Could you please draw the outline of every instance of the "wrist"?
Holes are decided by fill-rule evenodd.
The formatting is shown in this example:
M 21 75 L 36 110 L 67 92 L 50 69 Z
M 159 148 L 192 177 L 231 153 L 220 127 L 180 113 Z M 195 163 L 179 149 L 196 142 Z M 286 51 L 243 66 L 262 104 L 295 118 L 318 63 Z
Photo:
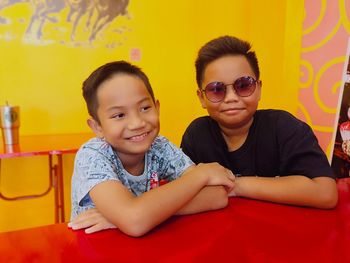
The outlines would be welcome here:
M 230 196 L 241 196 L 241 192 L 242 178 L 244 181 L 244 177 L 243 177 L 239 174 L 237 175 L 235 175 L 235 186 L 233 190 L 231 191 Z
M 184 179 L 184 180 L 188 180 L 193 183 L 191 184 L 198 185 L 198 187 L 201 187 L 206 186 L 208 181 L 209 181 L 209 177 L 208 174 L 200 170 L 198 166 L 192 166 L 180 177 Z
M 205 167 L 205 164 L 200 163 L 194 168 L 196 173 L 195 175 L 198 179 L 202 187 L 207 186 L 209 184 L 210 180 L 210 172 L 207 172 L 211 170 L 206 168 L 208 167 Z M 203 169 L 204 168 L 206 169 Z

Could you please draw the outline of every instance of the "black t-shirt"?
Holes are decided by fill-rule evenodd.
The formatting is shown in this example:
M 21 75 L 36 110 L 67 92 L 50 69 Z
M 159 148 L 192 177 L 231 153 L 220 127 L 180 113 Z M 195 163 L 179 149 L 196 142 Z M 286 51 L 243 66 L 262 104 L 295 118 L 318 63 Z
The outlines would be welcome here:
M 307 124 L 299 120 L 289 113 L 281 110 L 259 110 L 254 114 L 254 119 L 246 140 L 240 148 L 234 151 L 229 152 L 225 141 L 218 125 L 213 119 L 208 116 L 198 118 L 191 123 L 185 132 L 182 139 L 181 146 L 182 150 L 196 163 L 217 162 L 229 169 L 235 174 L 250 176 L 254 175 L 268 177 L 294 175 L 304 175 L 310 178 L 322 176 L 335 178 L 328 161 L 319 145 L 317 139 L 312 130 Z

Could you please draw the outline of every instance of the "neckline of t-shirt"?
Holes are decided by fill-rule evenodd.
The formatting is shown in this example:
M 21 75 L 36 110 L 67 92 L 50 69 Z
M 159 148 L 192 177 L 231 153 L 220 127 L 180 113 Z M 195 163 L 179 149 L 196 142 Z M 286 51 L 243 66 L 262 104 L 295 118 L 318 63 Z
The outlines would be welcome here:
M 215 122 L 217 131 L 219 134 L 221 142 L 225 147 L 226 152 L 233 155 L 239 154 L 243 154 L 248 150 L 250 146 L 253 142 L 252 141 L 253 131 L 254 131 L 256 126 L 257 120 L 259 117 L 259 111 L 256 111 L 253 117 L 253 122 L 250 128 L 249 127 L 248 135 L 245 141 L 240 148 L 236 149 L 238 150 L 230 151 L 228 149 L 227 144 L 222 134 L 220 127 L 216 121 L 213 122 Z
M 144 168 L 143 173 L 140 175 L 133 175 L 128 172 L 124 167 L 123 164 L 120 159 L 116 152 L 114 150 L 114 153 L 116 156 L 117 161 L 119 165 L 122 169 L 123 171 L 126 176 L 133 179 L 133 181 L 140 181 L 146 178 L 147 178 L 147 170 L 148 160 L 147 155 L 148 157 L 148 152 L 145 153 L 145 157 Z

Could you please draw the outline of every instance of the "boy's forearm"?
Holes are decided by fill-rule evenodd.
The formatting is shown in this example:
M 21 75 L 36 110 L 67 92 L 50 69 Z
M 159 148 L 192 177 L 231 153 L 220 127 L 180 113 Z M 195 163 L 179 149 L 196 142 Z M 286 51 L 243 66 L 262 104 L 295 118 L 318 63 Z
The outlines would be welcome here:
M 337 204 L 337 190 L 335 180 L 327 177 L 319 177 L 312 179 L 304 176 L 296 175 L 280 177 L 239 177 L 236 181 L 235 189 L 233 190 L 235 195 L 255 199 L 280 203 L 327 209 L 332 208 Z
M 229 189 L 235 184 L 233 183 L 234 177 L 231 171 L 216 163 L 212 164 L 198 165 L 189 169 L 178 179 L 160 187 L 156 188 L 141 195 L 134 204 L 138 206 L 135 210 L 142 211 L 142 216 L 147 219 L 144 223 L 146 226 L 149 221 L 149 226 L 145 228 L 151 228 L 178 212 L 179 210 L 184 209 L 183 212 L 194 213 L 209 210 L 221 208 L 227 205 L 227 192 L 225 188 Z
M 228 201 L 228 195 L 226 189 L 222 186 L 206 186 L 191 200 L 186 204 L 175 214 L 180 215 L 192 214 L 201 212 L 223 208 L 227 205 Z M 84 212 L 71 222 L 69 226 L 75 229 L 79 229 L 86 228 L 85 233 L 91 233 L 105 229 L 113 228 L 117 227 L 110 223 L 95 207 L 94 209 L 90 209 Z
M 220 209 L 226 207 L 228 203 L 228 194 L 226 190 L 223 186 L 206 186 L 191 200 L 179 210 L 176 214 L 177 215 L 193 214 L 206 211 Z
M 106 219 L 125 233 L 134 236 L 141 236 L 157 225 L 173 215 L 193 199 L 204 187 L 209 185 L 218 186 L 222 185 L 231 190 L 234 185 L 234 177 L 231 171 L 216 163 L 210 164 L 202 164 L 187 169 L 181 177 L 167 184 L 144 193 L 137 197 L 133 196 L 130 192 L 121 182 L 111 181 L 106 181 L 96 185 L 90 191 L 90 195 L 96 207 Z
M 116 197 L 115 193 L 120 191 L 113 186 L 107 191 L 106 187 L 100 188 L 98 184 L 90 193 L 97 208 L 111 223 L 115 225 L 125 233 L 134 236 L 141 236 L 157 225 L 162 222 L 175 213 L 185 204 L 190 200 L 205 186 L 205 182 L 198 177 L 189 175 L 190 176 L 184 176 L 174 181 L 145 193 L 138 197 L 134 197 L 127 193 L 128 189 L 124 189 L 125 193 Z

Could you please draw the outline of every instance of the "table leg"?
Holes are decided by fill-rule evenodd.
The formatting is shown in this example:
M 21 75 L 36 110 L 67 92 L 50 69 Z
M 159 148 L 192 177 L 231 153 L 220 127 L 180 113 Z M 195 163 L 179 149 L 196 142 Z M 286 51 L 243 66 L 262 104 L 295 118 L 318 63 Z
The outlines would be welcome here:
M 56 169 L 56 165 L 54 164 L 53 163 L 53 155 L 49 155 L 49 166 L 50 178 L 52 178 L 52 182 L 53 182 L 52 186 L 54 189 L 54 199 L 55 219 L 55 223 L 59 223 L 59 209 L 58 186 L 58 182 Z
M 63 173 L 63 166 L 62 155 L 58 154 L 59 155 L 55 155 L 57 159 L 57 163 L 53 165 L 53 155 L 49 155 L 50 168 L 50 172 L 53 179 L 54 196 L 55 204 L 55 223 L 60 223 L 65 221 L 64 200 L 64 194 Z
M 60 222 L 65 222 L 64 200 L 64 191 L 63 172 L 63 166 L 62 155 L 57 155 L 57 163 L 56 167 L 58 182 L 59 203 L 60 211 Z

